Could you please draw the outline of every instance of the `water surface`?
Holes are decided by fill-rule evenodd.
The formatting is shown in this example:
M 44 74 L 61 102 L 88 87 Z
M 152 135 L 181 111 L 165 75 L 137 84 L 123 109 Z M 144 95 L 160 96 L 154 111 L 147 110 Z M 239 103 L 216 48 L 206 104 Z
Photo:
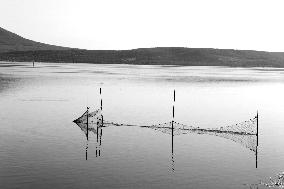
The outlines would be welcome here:
M 268 68 L 187 67 L 161 66 L 111 65 L 37 63 L 34 69 L 31 63 L 10 63 L 0 62 L 0 188 L 195 188 L 249 188 L 243 184 L 253 184 L 283 171 L 284 148 L 282 147 L 284 135 L 284 100 L 284 77 L 282 69 Z M 255 168 L 255 154 L 238 143 L 215 136 L 191 134 L 174 136 L 174 151 L 172 155 L 171 136 L 151 129 L 132 127 L 103 127 L 102 144 L 98 145 L 96 135 L 90 134 L 88 143 L 83 132 L 72 121 L 85 112 L 87 106 L 94 110 L 99 108 L 101 96 L 103 100 L 103 118 L 110 121 L 140 125 L 147 125 L 172 121 L 172 106 L 175 105 L 175 121 L 202 128 L 226 126 L 254 118 L 258 109 L 259 115 L 259 131 L 258 168 Z M 176 90 L 176 102 L 173 104 L 173 90 Z M 88 159 L 86 162 L 86 147 L 88 147 Z M 100 149 L 100 157 L 96 153 L 96 149 Z M 102 88 L 102 96 L 99 95 L 99 88 Z

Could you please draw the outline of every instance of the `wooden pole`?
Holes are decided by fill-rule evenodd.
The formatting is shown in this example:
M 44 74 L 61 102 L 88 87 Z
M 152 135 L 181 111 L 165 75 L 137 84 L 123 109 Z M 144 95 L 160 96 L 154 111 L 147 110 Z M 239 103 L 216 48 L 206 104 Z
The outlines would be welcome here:
M 258 110 L 257 113 L 256 117 L 257 127 L 257 131 L 256 135 L 257 139 L 256 150 L 256 169 L 258 166 L 258 148 L 259 140 L 258 142 L 259 138 L 259 122 L 258 117 L 259 119 Z
M 103 119 L 102 112 L 102 95 L 101 94 L 102 92 L 101 87 L 99 91 L 100 96 L 101 100 L 100 98 L 100 104 L 101 116 L 101 120 L 98 122 L 97 127 L 97 143 L 99 139 L 99 124 L 102 128 Z
M 173 136 L 174 138 L 173 129 L 173 122 L 175 121 L 172 121 L 172 155 L 173 153 Z
M 173 118 L 172 119 L 172 155 L 173 153 L 173 147 L 174 133 L 174 106 L 173 104 L 172 114 Z M 174 91 L 174 103 L 175 101 L 175 89 Z
M 101 109 L 102 112 L 102 96 L 101 95 L 102 91 L 100 87 L 100 91 L 101 103 L 100 101 L 101 105 L 100 107 Z
M 257 120 L 257 147 L 258 145 L 259 140 L 258 142 L 259 135 L 259 122 L 258 117 L 259 119 L 258 110 L 257 112 L 257 118 L 256 116 Z
M 103 115 L 101 116 L 102 120 L 102 127 L 104 126 L 104 122 Z M 101 137 L 102 135 L 102 129 L 101 130 Z
M 256 168 L 258 168 L 258 147 L 256 147 Z
M 87 141 L 88 139 L 88 127 L 89 129 L 88 124 L 89 124 L 88 121 L 89 107 L 87 107 Z

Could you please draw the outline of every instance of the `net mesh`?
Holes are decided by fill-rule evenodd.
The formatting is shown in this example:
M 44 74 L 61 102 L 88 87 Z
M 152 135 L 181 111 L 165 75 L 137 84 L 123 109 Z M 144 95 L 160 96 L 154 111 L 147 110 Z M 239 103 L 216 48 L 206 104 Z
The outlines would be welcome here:
M 86 111 L 83 115 L 74 121 L 81 129 L 83 131 L 87 134 L 87 121 L 89 130 L 90 131 L 97 133 L 98 128 L 102 127 L 115 126 L 134 126 L 152 129 L 166 134 L 177 135 L 192 133 L 199 134 L 206 134 L 221 137 L 233 141 L 242 145 L 252 151 L 256 152 L 257 148 L 257 117 L 255 117 L 246 121 L 235 124 L 217 128 L 202 128 L 194 126 L 191 126 L 173 121 L 151 125 L 143 125 L 145 126 L 120 123 L 111 122 L 103 121 L 103 117 L 99 108 L 98 110 L 91 112 Z
M 284 188 L 284 172 L 277 174 L 276 178 L 270 178 L 270 181 L 266 182 L 262 182 L 261 180 L 260 185 L 263 185 L 270 188 Z
M 172 121 L 166 123 L 149 126 L 141 126 L 143 127 L 152 129 L 168 134 L 178 135 L 191 133 L 200 134 L 206 134 L 220 137 L 225 138 L 240 144 L 245 147 L 254 152 L 256 152 L 257 148 L 257 119 L 255 116 L 254 118 L 240 123 L 223 127 L 217 128 L 201 128 L 187 125 Z
M 84 114 L 75 120 L 73 122 L 77 124 L 77 125 L 85 134 L 86 135 L 88 134 L 87 129 L 95 134 L 97 134 L 99 130 L 99 128 L 103 126 L 103 119 L 100 108 L 98 110 L 91 112 L 88 111 L 88 109 Z

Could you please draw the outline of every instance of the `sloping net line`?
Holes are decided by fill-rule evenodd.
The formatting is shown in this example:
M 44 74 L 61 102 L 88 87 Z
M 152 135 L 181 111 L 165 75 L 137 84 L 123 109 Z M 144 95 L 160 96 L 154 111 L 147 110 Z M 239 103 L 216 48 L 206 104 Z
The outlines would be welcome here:
M 206 134 L 221 137 L 235 142 L 238 143 L 252 151 L 256 153 L 257 147 L 257 119 L 255 116 L 254 118 L 240 123 L 223 127 L 217 128 L 206 128 L 206 129 L 187 125 L 172 121 L 161 124 L 154 125 L 150 126 L 141 126 L 144 127 L 149 128 L 161 132 L 168 134 L 178 135 L 191 133 L 200 134 Z
M 173 135 L 178 135 L 185 134 L 189 133 L 189 130 L 194 128 L 195 127 L 183 125 L 173 121 L 171 121 L 169 122 L 148 126 L 140 126 L 140 127 L 153 129 L 153 130 L 165 133 L 166 134 L 170 134 L 170 136 L 173 132 Z
M 105 127 L 110 126 L 136 126 L 145 128 L 149 128 L 163 133 L 168 134 L 178 135 L 191 133 L 200 134 L 206 134 L 221 137 L 238 143 L 256 153 L 257 147 L 257 117 L 255 117 L 246 121 L 235 124 L 217 128 L 201 128 L 187 125 L 173 121 L 152 125 L 143 125 L 145 126 L 128 124 L 103 121 L 102 125 L 102 115 L 100 110 L 95 111 L 88 114 L 89 130 L 96 132 L 96 129 L 103 126 Z M 87 127 L 87 111 L 80 117 L 74 121 L 77 125 L 81 124 L 80 128 L 86 133 Z

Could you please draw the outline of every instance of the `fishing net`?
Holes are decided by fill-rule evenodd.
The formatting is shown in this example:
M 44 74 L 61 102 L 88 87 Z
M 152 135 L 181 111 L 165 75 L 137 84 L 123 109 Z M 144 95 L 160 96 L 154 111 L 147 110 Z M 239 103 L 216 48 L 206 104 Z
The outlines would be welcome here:
M 200 134 L 206 134 L 221 137 L 233 141 L 242 145 L 252 151 L 257 152 L 257 117 L 255 117 L 246 121 L 235 124 L 217 128 L 203 128 L 192 126 L 187 125 L 173 121 L 152 125 L 143 125 L 145 126 L 120 123 L 104 121 L 100 109 L 97 110 L 89 113 L 88 110 L 80 117 L 74 121 L 81 129 L 83 131 L 87 134 L 87 128 L 96 134 L 98 129 L 101 127 L 116 126 L 134 126 L 152 129 L 166 134 L 174 135 L 178 135 L 191 133 Z
M 199 134 L 206 134 L 220 137 L 231 140 L 242 145 L 252 151 L 256 152 L 257 148 L 257 117 L 253 117 L 255 118 L 240 123 L 223 127 L 217 128 L 202 128 L 191 126 L 190 126 L 173 121 L 155 125 L 149 126 L 141 126 L 143 127 L 152 129 L 168 134 L 176 135 L 192 133 Z
M 103 119 L 100 108 L 98 110 L 91 112 L 90 113 L 88 109 L 82 116 L 81 116 L 72 122 L 76 123 L 79 128 L 84 132 L 86 136 L 88 135 L 88 131 L 90 131 L 97 135 L 99 128 L 103 126 Z
M 249 186 L 250 188 L 251 189 L 255 188 L 256 189 L 260 188 L 258 187 L 260 186 L 265 186 L 266 188 L 283 189 L 284 187 L 284 172 L 277 174 L 275 178 L 271 178 L 270 176 L 269 181 L 260 181 L 259 183 L 255 184 L 244 184 L 245 186 Z M 264 187 L 260 187 L 262 188 Z
M 97 124 L 97 121 L 101 119 L 101 110 L 99 109 L 92 112 L 88 112 L 90 111 L 88 109 L 85 113 L 84 111 L 84 114 L 75 120 L 73 121 L 76 123 L 82 123 L 86 124 L 88 122 L 90 124 Z
M 261 182 L 260 184 L 270 188 L 284 188 L 284 172 L 280 173 L 279 173 L 276 178 L 272 179 L 271 177 L 270 180 L 269 182 Z

